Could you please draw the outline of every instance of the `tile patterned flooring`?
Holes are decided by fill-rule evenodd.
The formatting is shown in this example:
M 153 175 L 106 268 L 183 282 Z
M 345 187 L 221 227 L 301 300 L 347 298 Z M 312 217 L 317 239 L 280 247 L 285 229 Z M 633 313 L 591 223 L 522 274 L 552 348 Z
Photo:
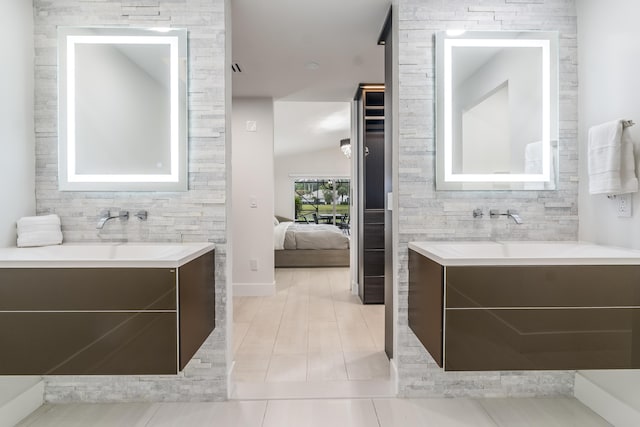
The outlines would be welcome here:
M 350 291 L 349 268 L 312 268 L 307 269 L 276 269 L 276 294 L 268 297 L 233 297 L 234 329 L 233 346 L 235 358 L 234 381 L 241 383 L 312 383 L 348 381 L 389 380 L 389 362 L 384 352 L 384 305 L 363 305 Z
M 118 427 L 125 426 L 148 427 L 198 427 L 203 426 L 244 427 L 315 427 L 338 426 L 361 427 L 453 427 L 469 426 L 514 427 L 526 426 L 553 427 L 593 427 L 610 425 L 578 401 L 570 398 L 542 399 L 340 399 L 306 400 L 233 401 L 213 403 L 143 403 L 45 405 L 21 422 L 19 427 Z

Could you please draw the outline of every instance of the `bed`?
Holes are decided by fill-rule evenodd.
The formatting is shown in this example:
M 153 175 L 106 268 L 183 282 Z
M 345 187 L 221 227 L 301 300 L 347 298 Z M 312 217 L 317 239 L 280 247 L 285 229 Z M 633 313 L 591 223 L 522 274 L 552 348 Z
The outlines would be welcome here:
M 337 226 L 325 224 L 303 224 L 285 221 L 287 222 L 274 222 L 274 237 L 275 267 L 348 267 L 350 258 L 349 251 L 349 237 L 342 232 Z

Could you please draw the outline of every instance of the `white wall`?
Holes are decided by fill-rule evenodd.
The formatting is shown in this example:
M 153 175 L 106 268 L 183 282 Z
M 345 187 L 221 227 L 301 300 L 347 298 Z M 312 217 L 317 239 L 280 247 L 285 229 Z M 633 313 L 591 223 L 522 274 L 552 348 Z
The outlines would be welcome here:
M 273 181 L 274 173 L 273 150 L 274 140 L 273 117 L 273 100 L 269 98 L 234 98 L 232 106 L 232 195 L 233 215 L 231 219 L 232 227 L 233 273 L 234 295 L 262 295 L 274 292 L 274 258 L 273 231 L 274 197 Z M 247 121 L 256 121 L 256 132 L 247 131 Z M 258 267 L 257 271 L 251 271 L 250 260 L 257 260 Z M 253 198 L 258 205 L 254 209 L 250 205 Z
M 16 220 L 22 216 L 35 214 L 35 144 L 34 121 L 34 70 L 33 11 L 31 1 L 0 0 L 0 50 L 3 54 L 2 73 L 0 80 L 0 187 L 0 246 L 16 246 Z M 39 380 L 35 377 L 15 377 L 0 381 L 0 425 L 6 422 L 12 425 L 42 403 L 42 393 L 38 397 L 36 403 L 26 408 L 17 408 L 4 406 L 27 388 Z
M 351 171 L 351 162 L 342 152 L 339 147 L 339 140 L 335 140 L 334 148 L 310 151 L 283 156 L 275 157 L 274 163 L 275 175 L 275 214 L 289 218 L 293 218 L 294 212 L 293 184 L 296 177 L 350 177 Z
M 22 216 L 35 214 L 35 157 L 34 108 L 34 62 L 33 27 L 33 11 L 31 1 L 0 0 L 0 50 L 2 54 L 2 78 L 0 78 L 0 183 L 0 205 L 0 246 L 15 246 L 16 240 L 15 221 Z
M 633 218 L 618 218 L 616 211 L 617 201 L 608 199 L 605 195 L 590 195 L 588 189 L 587 160 L 587 134 L 590 126 L 618 118 L 632 119 L 640 123 L 640 80 L 637 75 L 640 68 L 640 28 L 636 19 L 640 14 L 640 3 L 636 0 L 581 0 L 577 2 L 578 16 L 578 37 L 580 90 L 579 97 L 579 156 L 580 160 L 579 213 L 579 239 L 598 243 L 640 249 L 640 197 L 637 192 L 633 196 Z M 630 389 L 628 382 L 615 373 L 600 372 L 597 376 L 590 377 L 592 382 L 613 395 L 624 395 L 627 402 L 637 402 L 640 397 L 640 383 Z M 640 166 L 639 159 L 640 125 L 628 129 L 636 142 L 636 167 Z M 635 374 L 627 373 L 626 378 L 636 378 Z M 606 413 L 599 414 L 608 417 Z
M 612 0 L 604 2 L 599 0 L 581 0 L 577 2 L 578 14 L 579 79 L 580 83 L 579 109 L 580 127 L 579 138 L 580 144 L 579 239 L 601 243 L 640 249 L 640 196 L 636 193 L 633 197 L 633 218 L 617 218 L 616 201 L 607 199 L 605 195 L 590 195 L 588 191 L 587 158 L 586 154 L 588 127 L 617 118 L 633 119 L 640 124 L 640 80 L 637 75 L 640 68 L 640 28 L 636 19 L 640 14 L 640 3 L 636 0 Z M 640 126 L 636 126 L 629 129 L 636 142 L 636 163 L 638 168 L 640 157 Z

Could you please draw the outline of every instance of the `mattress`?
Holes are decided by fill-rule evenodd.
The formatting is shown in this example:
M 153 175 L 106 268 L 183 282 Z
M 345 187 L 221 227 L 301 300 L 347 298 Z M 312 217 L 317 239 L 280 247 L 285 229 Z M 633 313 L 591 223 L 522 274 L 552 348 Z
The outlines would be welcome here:
M 290 222 L 282 222 L 277 225 L 274 230 L 274 246 L 276 250 L 288 249 L 286 250 L 305 249 L 321 250 L 330 249 L 349 249 L 349 237 L 344 234 L 339 228 L 333 225 L 323 224 L 301 224 Z

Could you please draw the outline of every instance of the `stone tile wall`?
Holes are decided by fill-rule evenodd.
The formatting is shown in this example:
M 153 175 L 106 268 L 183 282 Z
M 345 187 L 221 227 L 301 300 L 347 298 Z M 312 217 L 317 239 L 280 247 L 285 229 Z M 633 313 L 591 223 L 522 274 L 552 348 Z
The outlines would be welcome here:
M 47 377 L 46 397 L 47 401 L 218 400 L 226 397 L 225 324 L 226 219 L 225 90 L 225 12 L 224 0 L 151 0 L 129 1 L 97 0 L 34 0 L 36 59 L 36 190 L 38 214 L 54 212 L 61 216 L 66 241 L 134 240 L 153 241 L 211 241 L 216 243 L 216 268 L 217 328 L 184 372 L 177 377 Z M 407 242 L 421 240 L 458 240 L 495 238 L 510 240 L 568 240 L 577 238 L 577 61 L 575 1 L 571 0 L 398 0 L 399 28 L 399 175 L 397 184 L 399 205 L 398 290 L 399 297 L 398 362 L 401 396 L 520 396 L 572 394 L 573 372 L 532 372 L 442 373 L 407 326 Z M 61 26 L 175 26 L 189 29 L 189 193 L 91 192 L 58 192 L 57 187 L 57 80 L 56 27 Z M 560 184 L 558 192 L 436 192 L 434 181 L 434 32 L 457 27 L 488 30 L 560 30 Z M 149 222 L 110 223 L 101 234 L 96 233 L 95 225 L 101 209 L 148 209 Z M 519 210 L 525 222 L 519 226 L 507 221 L 473 220 L 470 213 L 475 207 Z
M 397 0 L 399 39 L 399 175 L 397 185 L 399 207 L 398 216 L 398 297 L 399 313 L 397 362 L 400 381 L 400 396 L 517 396 L 572 395 L 574 372 L 520 372 L 444 373 L 437 366 L 409 328 L 407 319 L 408 263 L 407 243 L 411 241 L 432 240 L 484 240 L 493 238 L 505 240 L 576 240 L 578 230 L 577 201 L 578 183 L 577 102 L 578 90 L 576 24 L 576 9 L 574 0 Z M 532 30 L 559 31 L 560 136 L 559 187 L 558 191 L 435 191 L 434 33 L 452 28 L 472 30 Z M 482 220 L 472 219 L 472 210 L 479 207 L 488 213 L 489 208 L 518 210 L 525 223 L 518 226 L 509 219 L 490 220 L 487 213 Z
M 225 0 L 34 0 L 35 39 L 36 196 L 38 214 L 55 213 L 61 216 L 65 241 L 69 242 L 121 240 L 159 242 L 206 241 L 216 243 L 216 329 L 183 372 L 177 376 L 46 377 L 46 400 L 52 402 L 77 401 L 137 401 L 222 400 L 226 398 L 226 280 L 227 250 L 226 228 L 227 172 L 225 146 L 225 66 Z M 175 27 L 188 29 L 189 192 L 59 192 L 57 177 L 57 26 Z M 128 222 L 110 221 L 99 233 L 95 227 L 100 213 L 103 209 L 136 211 L 143 208 L 149 212 L 148 222 L 141 222 L 133 216 Z

